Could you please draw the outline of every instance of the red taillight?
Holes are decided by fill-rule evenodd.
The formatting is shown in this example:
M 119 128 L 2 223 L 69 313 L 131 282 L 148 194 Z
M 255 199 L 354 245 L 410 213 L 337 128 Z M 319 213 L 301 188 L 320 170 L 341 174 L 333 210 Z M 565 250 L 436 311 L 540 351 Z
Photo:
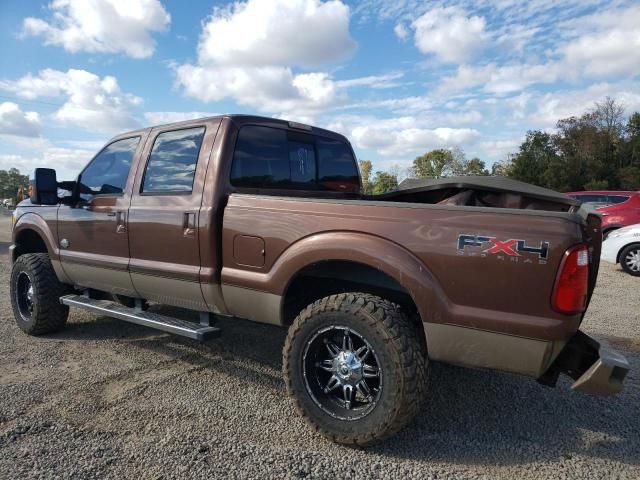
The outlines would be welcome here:
M 584 245 L 578 245 L 567 250 L 564 255 L 556 281 L 552 298 L 552 305 L 555 310 L 561 313 L 568 314 L 574 314 L 584 312 L 586 307 L 588 292 L 589 254 L 587 247 Z

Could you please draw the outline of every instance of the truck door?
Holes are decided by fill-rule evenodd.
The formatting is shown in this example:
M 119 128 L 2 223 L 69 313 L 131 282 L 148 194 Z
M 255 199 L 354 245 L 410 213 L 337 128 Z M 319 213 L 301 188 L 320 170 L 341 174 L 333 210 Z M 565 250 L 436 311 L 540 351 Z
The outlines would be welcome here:
M 128 272 L 129 248 L 127 225 L 127 216 L 133 183 L 133 174 L 130 175 L 136 154 L 141 152 L 146 137 L 145 133 L 115 140 L 98 153 L 82 172 L 79 177 L 79 200 L 77 204 L 60 206 L 58 214 L 58 232 L 61 260 L 64 271 L 77 285 L 125 295 L 136 295 Z
M 137 172 L 129 215 L 130 272 L 134 287 L 141 297 L 162 303 L 203 311 L 208 310 L 200 285 L 200 250 L 198 230 L 204 180 L 211 150 L 220 120 L 212 122 L 193 123 L 185 127 L 161 127 L 152 130 Z

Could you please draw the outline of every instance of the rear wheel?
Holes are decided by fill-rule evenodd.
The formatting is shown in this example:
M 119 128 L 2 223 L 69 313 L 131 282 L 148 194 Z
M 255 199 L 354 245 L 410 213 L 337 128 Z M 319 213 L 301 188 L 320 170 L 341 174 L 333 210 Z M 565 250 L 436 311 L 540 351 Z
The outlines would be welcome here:
M 631 275 L 636 276 L 640 276 L 640 244 L 633 244 L 625 247 L 620 253 L 619 257 L 619 261 L 622 267 L 625 271 Z
M 60 283 L 54 271 L 47 253 L 35 253 L 20 256 L 13 265 L 11 274 L 10 287 L 11 301 L 15 319 L 18 327 L 28 334 L 37 335 L 58 331 L 64 327 L 67 319 L 69 310 L 67 306 L 60 304 L 59 298 L 66 293 L 67 288 L 64 284 Z
M 398 306 L 377 296 L 361 293 L 347 293 L 326 297 L 310 305 L 299 314 L 290 329 L 283 353 L 283 365 L 288 392 L 293 398 L 299 411 L 313 427 L 336 442 L 348 444 L 369 445 L 382 440 L 398 431 L 410 421 L 420 409 L 427 387 L 428 363 L 423 351 L 421 339 L 415 335 L 415 330 Z

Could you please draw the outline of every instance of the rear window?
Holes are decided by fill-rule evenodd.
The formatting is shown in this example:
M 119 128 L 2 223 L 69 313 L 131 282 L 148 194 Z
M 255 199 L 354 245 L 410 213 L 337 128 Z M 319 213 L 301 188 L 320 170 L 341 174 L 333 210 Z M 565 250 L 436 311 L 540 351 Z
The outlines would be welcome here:
M 622 195 L 608 195 L 608 199 L 610 204 L 617 204 L 622 203 L 628 200 L 629 200 L 630 196 Z
M 232 162 L 231 182 L 235 187 L 277 189 L 316 190 L 350 192 L 358 192 L 360 188 L 356 163 L 350 148 L 345 142 L 275 128 L 258 126 L 245 126 L 240 129 Z
M 605 204 L 609 202 L 608 201 L 607 195 L 589 194 L 578 194 L 580 195 L 575 195 L 575 198 L 583 202 L 588 203 L 601 203 Z

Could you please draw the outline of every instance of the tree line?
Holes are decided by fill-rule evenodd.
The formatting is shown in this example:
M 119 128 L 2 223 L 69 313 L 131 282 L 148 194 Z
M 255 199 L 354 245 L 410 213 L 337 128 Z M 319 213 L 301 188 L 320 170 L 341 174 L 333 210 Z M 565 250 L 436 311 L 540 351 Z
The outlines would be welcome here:
M 489 172 L 484 161 L 476 157 L 467 159 L 461 148 L 432 150 L 414 159 L 410 167 L 404 170 L 396 166 L 387 171 L 372 172 L 372 163 L 366 160 L 360 161 L 365 193 L 377 194 L 392 190 L 405 178 L 438 178 L 460 175 L 500 175 L 562 192 L 571 191 L 607 189 L 640 190 L 640 112 L 635 112 L 626 117 L 623 105 L 608 96 L 604 101 L 595 103 L 594 108 L 577 117 L 559 119 L 554 133 L 537 130 L 528 131 L 517 153 L 509 154 L 505 160 L 495 163 Z

